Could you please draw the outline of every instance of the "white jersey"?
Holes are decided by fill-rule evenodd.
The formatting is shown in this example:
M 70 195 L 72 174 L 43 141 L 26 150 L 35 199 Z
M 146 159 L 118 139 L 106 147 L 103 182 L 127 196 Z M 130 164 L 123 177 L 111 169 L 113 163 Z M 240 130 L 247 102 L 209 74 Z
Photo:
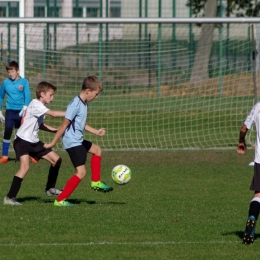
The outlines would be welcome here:
M 37 143 L 39 140 L 38 133 L 40 125 L 42 124 L 45 116 L 45 113 L 49 110 L 43 103 L 36 99 L 33 99 L 28 106 L 22 119 L 21 125 L 16 134 L 16 136 L 17 136 L 26 141 L 33 143 Z
M 256 127 L 256 131 L 255 150 L 255 156 L 254 161 L 259 164 L 260 164 L 260 103 L 257 103 L 252 109 L 251 111 L 244 122 L 245 126 L 246 124 L 247 129 L 251 129 L 252 125 L 255 125 Z

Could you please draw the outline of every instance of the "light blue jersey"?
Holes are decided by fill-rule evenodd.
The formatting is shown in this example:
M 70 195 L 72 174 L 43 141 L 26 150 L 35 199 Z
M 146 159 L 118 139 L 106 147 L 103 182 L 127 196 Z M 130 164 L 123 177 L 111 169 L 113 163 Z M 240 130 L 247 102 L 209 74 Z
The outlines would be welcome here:
M 70 103 L 67 107 L 65 118 L 71 121 L 70 125 L 67 128 L 64 133 L 62 137 L 62 140 L 63 148 L 66 149 L 77 146 L 81 145 L 83 141 L 84 131 L 85 126 L 87 117 L 87 103 L 86 103 L 78 96 L 77 95 Z
M 21 110 L 24 106 L 28 106 L 31 100 L 30 90 L 29 86 L 29 82 L 24 78 L 20 77 L 18 80 L 14 80 L 14 81 L 8 78 L 9 79 L 4 80 L 0 89 L 0 110 L 2 110 L 3 102 L 5 95 L 6 94 L 7 94 L 6 105 L 6 109 L 11 110 Z

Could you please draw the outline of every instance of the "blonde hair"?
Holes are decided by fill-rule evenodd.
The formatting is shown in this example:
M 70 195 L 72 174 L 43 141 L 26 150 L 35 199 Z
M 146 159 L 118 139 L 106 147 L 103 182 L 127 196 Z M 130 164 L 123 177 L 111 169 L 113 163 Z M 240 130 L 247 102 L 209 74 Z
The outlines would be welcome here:
M 96 76 L 91 75 L 91 76 L 86 77 L 83 82 L 82 85 L 82 90 L 88 89 L 93 90 L 97 90 L 98 88 L 101 92 L 103 89 L 103 88 L 102 84 Z

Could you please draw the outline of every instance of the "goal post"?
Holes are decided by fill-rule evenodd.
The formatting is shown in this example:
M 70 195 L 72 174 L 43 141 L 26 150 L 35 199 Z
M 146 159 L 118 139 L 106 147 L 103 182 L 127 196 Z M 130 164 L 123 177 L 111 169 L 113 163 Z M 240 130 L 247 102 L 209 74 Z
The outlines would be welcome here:
M 252 26 L 260 23 L 259 18 L 130 18 L 27 18 L 0 18 L 0 30 L 2 41 L 1 61 L 5 65 L 10 59 L 21 60 L 22 51 L 17 55 L 17 24 L 24 24 L 24 74 L 30 82 L 32 97 L 35 98 L 35 88 L 40 81 L 49 81 L 57 87 L 55 98 L 49 108 L 57 110 L 65 110 L 70 100 L 80 92 L 83 79 L 87 76 L 93 74 L 97 75 L 103 83 L 104 90 L 96 101 L 89 103 L 88 123 L 95 128 L 105 127 L 107 132 L 103 138 L 85 133 L 85 138 L 97 143 L 105 150 L 155 150 L 166 149 L 173 150 L 196 149 L 234 149 L 238 141 L 238 132 L 248 112 L 257 100 L 259 73 L 259 60 L 253 61 L 253 52 L 259 49 L 257 30 L 252 31 Z M 208 25 L 211 31 L 204 27 L 203 32 L 212 33 L 212 41 L 202 42 L 202 25 Z M 46 124 L 59 126 L 62 119 L 46 117 Z M 44 142 L 49 142 L 54 135 L 41 131 L 40 136 Z M 195 80 L 190 80 L 194 67 L 199 72 Z M 7 78 L 6 72 L 3 65 L 0 75 L 1 79 Z M 254 135 L 249 135 L 248 144 L 254 144 Z M 62 149 L 61 142 L 55 148 Z M 207 62 L 207 69 L 201 66 Z M 12 51 L 7 57 L 8 48 Z M 19 48 L 22 46 L 19 38 Z
M 19 58 L 18 63 L 19 61 L 19 67 L 20 75 L 24 77 L 25 75 L 25 43 L 24 45 L 25 37 L 25 29 L 24 24 L 25 23 L 21 22 L 19 24 L 19 47 L 18 45 L 19 51 Z M 19 18 L 24 18 L 25 16 L 25 0 L 10 0 L 6 1 L 4 0 L 0 0 L 0 2 L 18 2 L 19 4 Z M 11 18 L 12 20 L 14 19 L 12 18 Z M 5 17 L 4 19 L 6 19 Z

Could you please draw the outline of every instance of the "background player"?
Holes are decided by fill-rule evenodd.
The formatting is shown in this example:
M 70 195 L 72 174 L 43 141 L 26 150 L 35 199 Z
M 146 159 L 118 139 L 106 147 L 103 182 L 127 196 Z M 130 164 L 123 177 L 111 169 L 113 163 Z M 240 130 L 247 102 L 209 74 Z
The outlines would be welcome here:
M 19 129 L 21 123 L 21 119 L 27 107 L 31 100 L 30 90 L 29 83 L 26 79 L 21 77 L 19 74 L 19 67 L 16 61 L 12 61 L 6 65 L 6 69 L 8 73 L 8 79 L 4 80 L 0 89 L 0 120 L 1 122 L 5 121 L 5 127 L 3 140 L 2 147 L 2 158 L 0 158 L 0 163 L 8 163 L 8 155 L 11 139 L 13 128 Z M 4 117 L 2 112 L 3 102 L 6 93 L 7 94 L 5 117 Z
M 254 191 L 254 196 L 250 203 L 249 207 L 248 218 L 246 224 L 243 240 L 243 244 L 252 244 L 254 241 L 255 226 L 259 215 L 260 209 L 260 103 L 257 103 L 252 109 L 250 113 L 249 113 L 240 130 L 239 139 L 239 143 L 237 147 L 237 152 L 243 155 L 247 148 L 245 141 L 246 134 L 248 130 L 254 125 L 256 126 L 256 140 L 255 147 L 254 168 L 254 175 L 251 183 L 250 190 Z

